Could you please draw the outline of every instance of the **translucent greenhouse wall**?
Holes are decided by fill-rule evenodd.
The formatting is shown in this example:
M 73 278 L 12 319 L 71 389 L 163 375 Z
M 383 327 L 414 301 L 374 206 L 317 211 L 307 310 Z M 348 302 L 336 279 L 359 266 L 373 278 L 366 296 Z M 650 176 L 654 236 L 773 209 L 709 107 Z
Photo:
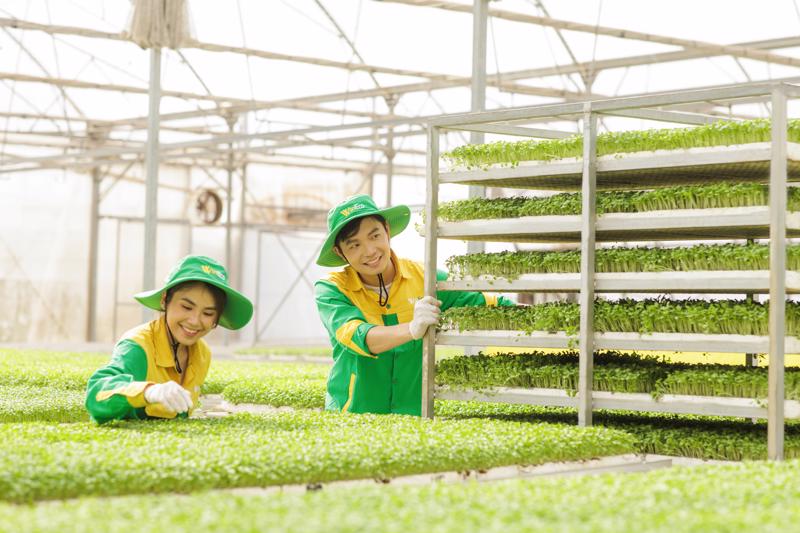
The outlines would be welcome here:
M 5 308 L 0 318 L 0 342 L 58 343 L 86 341 L 91 181 L 89 175 L 60 170 L 45 170 L 8 175 L 0 180 L 0 293 Z M 323 236 L 324 215 L 304 221 L 301 209 L 296 217 L 272 215 L 249 204 L 259 203 L 321 209 L 351 194 L 370 190 L 360 173 L 321 172 L 295 168 L 249 165 L 247 221 L 253 225 L 244 232 L 241 273 L 236 263 L 241 231 L 234 225 L 231 244 L 233 260 L 229 268 L 235 285 L 256 302 L 258 327 L 254 321 L 235 335 L 216 330 L 207 339 L 212 343 L 310 344 L 327 342 L 327 335 L 318 318 L 313 295 L 313 282 L 330 272 L 314 263 Z M 144 189 L 141 183 L 119 180 L 107 178 L 102 182 L 99 225 L 95 341 L 114 342 L 123 332 L 141 322 L 141 307 L 131 296 L 142 289 Z M 215 226 L 188 226 L 187 217 L 192 197 L 185 192 L 202 187 L 218 188 L 228 180 L 225 170 L 213 169 L 214 181 L 202 168 L 161 167 L 159 178 L 159 223 L 157 237 L 156 280 L 162 280 L 176 261 L 188 253 L 208 255 L 225 261 L 225 214 Z M 392 202 L 419 206 L 424 200 L 424 179 L 394 176 Z M 422 261 L 425 241 L 413 227 L 422 221 L 415 214 L 408 229 L 391 241 L 400 256 Z M 465 251 L 463 243 L 443 244 L 438 263 L 442 269 L 448 256 Z M 376 176 L 372 190 L 379 206 L 386 202 L 385 176 Z M 234 179 L 233 221 L 238 224 L 241 213 L 239 176 Z M 298 231 L 303 222 L 316 223 L 319 231 Z M 143 170 L 136 166 L 126 174 L 135 179 L 143 178 Z M 258 223 L 281 229 L 277 233 L 259 229 Z M 299 270 L 308 265 L 303 277 L 298 280 Z

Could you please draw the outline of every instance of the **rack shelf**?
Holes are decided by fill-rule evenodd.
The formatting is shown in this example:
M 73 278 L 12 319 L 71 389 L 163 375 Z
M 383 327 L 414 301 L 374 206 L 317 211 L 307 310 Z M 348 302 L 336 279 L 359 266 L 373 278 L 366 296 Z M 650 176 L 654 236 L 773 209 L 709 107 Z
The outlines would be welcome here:
M 769 237 L 769 208 L 765 206 L 748 207 L 657 211 L 634 213 L 610 213 L 596 216 L 596 241 L 603 242 L 674 240 L 747 239 Z M 439 238 L 500 242 L 581 242 L 581 215 L 566 215 L 561 216 L 535 216 L 501 219 L 485 219 L 454 222 L 439 222 L 437 231 Z M 800 212 L 787 212 L 786 217 L 787 237 L 800 237 Z
M 597 187 L 601 190 L 658 187 L 702 183 L 710 180 L 763 181 L 768 180 L 771 155 L 771 143 L 753 143 L 742 145 L 709 147 L 606 155 L 597 158 Z M 515 166 L 498 164 L 482 169 L 440 173 L 440 183 L 446 183 L 516 188 L 569 190 L 580 190 L 582 177 L 582 161 L 576 157 L 551 161 L 523 161 Z M 789 142 L 787 148 L 788 166 L 788 180 L 793 181 L 800 180 L 800 144 Z
M 595 292 L 632 293 L 769 293 L 770 271 L 672 271 L 668 272 L 595 273 Z M 438 289 L 443 290 L 497 292 L 580 292 L 580 273 L 544 273 L 542 274 L 524 274 L 513 280 L 486 275 L 439 282 Z M 786 294 L 800 294 L 800 272 L 786 271 Z
M 754 418 L 767 418 L 767 409 L 763 400 L 714 396 L 664 395 L 657 399 L 646 393 L 621 393 L 601 391 L 592 391 L 592 403 L 594 408 L 684 414 Z M 553 406 L 575 408 L 578 400 L 563 390 L 534 388 L 528 389 L 498 387 L 490 391 L 472 390 L 450 390 L 439 386 L 435 391 L 438 399 Z M 787 419 L 800 419 L 800 402 L 787 399 L 784 403 L 784 414 Z
M 595 349 L 622 350 L 645 350 L 662 351 L 767 353 L 769 349 L 769 336 L 723 334 L 657 333 L 646 334 L 623 332 L 594 333 L 593 340 Z M 437 331 L 436 343 L 440 345 L 472 346 L 479 347 L 492 346 L 565 349 L 577 345 L 578 336 L 569 336 L 564 332 L 533 332 L 529 334 L 523 331 L 509 330 L 466 330 L 460 331 Z M 785 337 L 785 353 L 800 353 L 800 339 L 793 337 Z

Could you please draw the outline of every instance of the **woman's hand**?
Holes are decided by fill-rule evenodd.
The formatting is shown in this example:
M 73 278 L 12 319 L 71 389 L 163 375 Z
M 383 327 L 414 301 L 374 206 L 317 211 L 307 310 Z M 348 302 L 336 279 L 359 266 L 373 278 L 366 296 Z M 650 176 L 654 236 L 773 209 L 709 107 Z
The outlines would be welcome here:
M 147 403 L 159 403 L 168 409 L 177 413 L 187 412 L 193 405 L 193 402 L 190 393 L 180 385 L 173 381 L 169 381 L 161 384 L 154 384 L 147 387 L 144 392 L 144 397 Z

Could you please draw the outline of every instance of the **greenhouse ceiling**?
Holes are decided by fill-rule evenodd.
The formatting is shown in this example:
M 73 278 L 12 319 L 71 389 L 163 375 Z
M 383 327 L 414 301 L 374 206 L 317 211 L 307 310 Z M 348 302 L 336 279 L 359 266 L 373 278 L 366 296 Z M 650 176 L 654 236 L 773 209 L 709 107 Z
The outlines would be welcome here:
M 176 49 L 164 48 L 161 60 L 160 140 L 162 162 L 225 167 L 228 150 L 234 146 L 240 163 L 253 162 L 304 167 L 358 168 L 390 153 L 398 173 L 419 174 L 424 167 L 424 125 L 426 117 L 475 109 L 471 96 L 473 64 L 473 4 L 465 0 L 237 0 L 222 2 L 188 0 L 192 37 Z M 800 11 L 797 0 L 639 2 L 632 0 L 501 0 L 488 2 L 484 107 L 490 109 L 779 79 L 800 81 Z M 125 0 L 5 0 L 0 10 L 0 173 L 13 173 L 56 167 L 81 171 L 99 164 L 123 164 L 143 159 L 147 134 L 150 52 L 130 40 L 130 19 L 135 3 Z M 710 102 L 684 109 L 701 117 L 726 116 L 747 118 L 764 115 L 760 105 Z

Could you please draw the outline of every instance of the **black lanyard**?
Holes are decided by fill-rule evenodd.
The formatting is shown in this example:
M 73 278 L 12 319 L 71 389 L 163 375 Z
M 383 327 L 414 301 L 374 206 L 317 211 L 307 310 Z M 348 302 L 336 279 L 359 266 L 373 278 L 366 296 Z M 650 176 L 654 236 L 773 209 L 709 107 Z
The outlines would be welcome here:
M 179 344 L 180 343 L 176 342 L 174 343 L 170 343 L 171 345 L 173 357 L 176 369 L 179 374 L 182 374 L 183 371 L 180 365 L 177 353 L 179 348 Z
M 166 310 L 165 312 L 165 325 L 167 330 L 168 336 L 168 341 L 170 345 L 176 370 L 180 374 L 182 374 L 183 370 L 179 362 L 178 355 L 178 351 L 180 344 L 178 341 L 174 341 L 174 335 L 172 334 L 166 319 Z
M 379 288 L 379 306 L 384 307 L 388 304 L 389 292 L 384 282 L 382 274 L 378 274 Z M 383 298 L 385 294 L 385 299 Z

